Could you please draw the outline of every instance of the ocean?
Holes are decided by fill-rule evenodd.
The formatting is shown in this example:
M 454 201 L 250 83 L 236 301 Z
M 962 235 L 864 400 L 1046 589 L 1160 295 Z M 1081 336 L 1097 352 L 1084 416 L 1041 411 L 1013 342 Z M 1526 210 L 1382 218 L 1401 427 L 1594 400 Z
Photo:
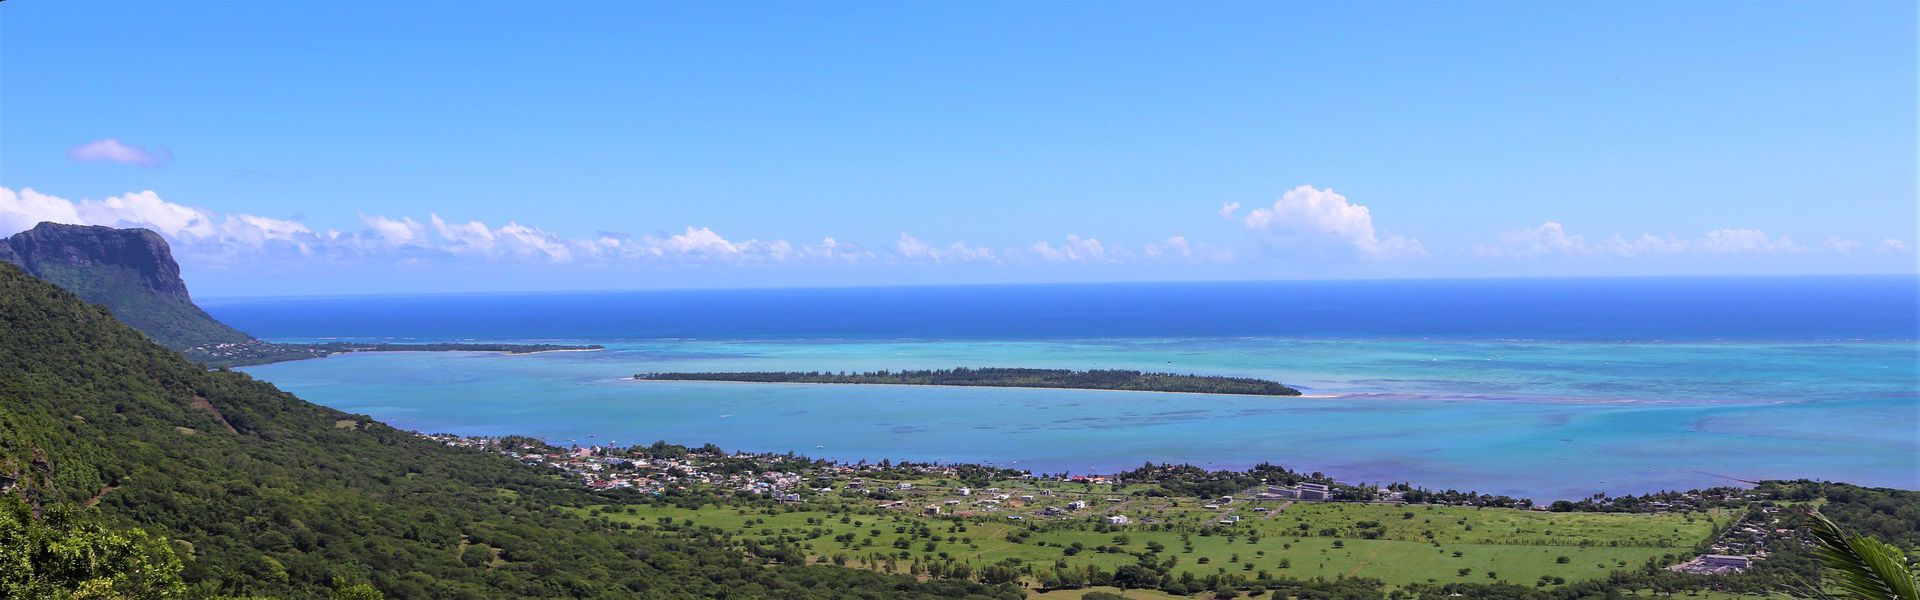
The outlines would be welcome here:
M 978 462 L 1049 472 L 1106 473 L 1153 461 L 1238 469 L 1265 461 L 1353 482 L 1398 482 L 1551 500 L 1799 477 L 1920 489 L 1920 345 L 1916 345 L 1917 278 L 1910 276 L 1835 277 L 1445 280 L 905 287 L 234 299 L 203 301 L 209 313 L 245 331 L 276 341 L 500 341 L 604 344 L 608 350 L 515 356 L 481 353 L 372 353 L 250 367 L 243 370 L 309 400 L 420 431 L 491 435 L 522 434 L 581 445 L 665 441 L 840 459 Z M 872 370 L 958 366 L 1117 368 L 1263 377 L 1303 388 L 1309 398 L 1280 398 L 1063 390 L 630 381 L 636 372 L 691 370 Z

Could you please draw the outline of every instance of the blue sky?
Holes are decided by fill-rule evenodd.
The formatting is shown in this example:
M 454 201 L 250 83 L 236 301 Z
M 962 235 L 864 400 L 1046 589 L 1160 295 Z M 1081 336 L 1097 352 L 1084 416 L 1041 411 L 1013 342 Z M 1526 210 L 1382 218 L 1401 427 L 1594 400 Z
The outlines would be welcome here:
M 17 0 L 0 4 L 0 226 L 7 234 L 43 219 L 155 228 L 170 238 L 200 295 L 1144 280 L 1915 272 L 1915 11 L 1913 3 L 820 3 L 404 3 L 56 2 Z

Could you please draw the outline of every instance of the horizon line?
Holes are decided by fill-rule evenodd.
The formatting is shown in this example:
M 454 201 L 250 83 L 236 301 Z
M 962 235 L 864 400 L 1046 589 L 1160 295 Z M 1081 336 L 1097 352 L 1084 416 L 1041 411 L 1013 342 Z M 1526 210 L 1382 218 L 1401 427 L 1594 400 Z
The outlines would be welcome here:
M 1092 287 L 1138 285 L 1215 285 L 1440 282 L 1661 280 L 1814 279 L 1843 279 L 1910 278 L 1920 285 L 1920 272 L 1894 272 L 1886 273 L 1694 274 L 1594 275 L 1443 276 L 1423 277 L 1336 277 L 1269 279 L 1223 279 L 1119 281 L 911 283 L 855 285 L 793 285 L 632 288 L 589 288 L 533 290 L 449 291 L 370 293 L 259 295 L 217 295 L 195 298 L 195 302 L 266 300 L 487 296 L 646 293 L 865 290 L 887 290 L 927 288 L 1060 287 Z

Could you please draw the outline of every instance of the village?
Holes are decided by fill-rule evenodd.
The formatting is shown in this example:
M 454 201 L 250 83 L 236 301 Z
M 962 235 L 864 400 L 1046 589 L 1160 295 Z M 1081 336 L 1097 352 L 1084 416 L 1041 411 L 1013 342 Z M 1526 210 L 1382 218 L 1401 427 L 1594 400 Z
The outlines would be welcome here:
M 666 452 L 591 446 L 562 448 L 526 438 L 469 437 L 444 434 L 422 434 L 434 442 L 504 455 L 524 464 L 553 469 L 593 490 L 629 490 L 643 494 L 695 491 L 724 492 L 762 496 L 785 504 L 823 498 L 870 498 L 879 509 L 964 517 L 1003 516 L 1011 520 L 1097 516 L 1112 525 L 1153 522 L 1153 518 L 1126 514 L 1126 510 L 1159 511 L 1186 505 L 1218 512 L 1217 524 L 1227 525 L 1272 511 L 1281 503 L 1339 501 L 1341 492 L 1328 484 L 1305 482 L 1289 485 L 1260 485 L 1242 494 L 1199 499 L 1137 494 L 1143 486 L 1104 475 L 1042 476 L 1010 471 L 995 473 L 992 485 L 972 486 L 954 483 L 969 466 L 901 463 L 846 464 L 809 460 L 781 454 L 717 453 L 702 449 Z M 1370 501 L 1396 504 L 1404 502 L 1402 492 L 1379 487 Z
M 610 501 L 583 514 L 638 526 L 662 527 L 661 519 L 714 527 L 763 543 L 797 541 L 817 559 L 902 571 L 935 561 L 1110 561 L 1102 555 L 1148 551 L 1177 553 L 1194 574 L 1240 572 L 1332 577 L 1360 565 L 1388 559 L 1399 566 L 1389 584 L 1433 583 L 1472 576 L 1551 586 L 1667 557 L 1681 557 L 1664 569 L 1685 574 L 1720 575 L 1744 572 L 1766 556 L 1780 510 L 1751 490 L 1722 488 L 1631 497 L 1596 497 L 1548 505 L 1476 494 L 1408 489 L 1407 485 L 1357 486 L 1268 466 L 1244 472 L 1209 472 L 1178 465 L 1153 466 L 1113 475 L 1047 475 L 966 464 L 832 462 L 788 454 L 727 452 L 713 446 L 556 446 L 534 439 L 425 435 L 434 442 L 500 455 L 607 494 Z

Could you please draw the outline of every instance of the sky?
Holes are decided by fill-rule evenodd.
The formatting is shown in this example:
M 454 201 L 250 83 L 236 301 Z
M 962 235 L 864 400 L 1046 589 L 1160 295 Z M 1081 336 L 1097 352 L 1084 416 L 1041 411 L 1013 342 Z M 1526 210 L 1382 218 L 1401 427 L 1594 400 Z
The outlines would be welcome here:
M 46 221 L 153 228 L 169 239 L 197 296 L 230 296 L 1037 282 L 1899 273 L 1916 272 L 1916 16 L 1913 2 L 1430 2 L 1374 3 L 1045 2 L 513 3 L 132 2 L 0 2 L 0 236 Z

